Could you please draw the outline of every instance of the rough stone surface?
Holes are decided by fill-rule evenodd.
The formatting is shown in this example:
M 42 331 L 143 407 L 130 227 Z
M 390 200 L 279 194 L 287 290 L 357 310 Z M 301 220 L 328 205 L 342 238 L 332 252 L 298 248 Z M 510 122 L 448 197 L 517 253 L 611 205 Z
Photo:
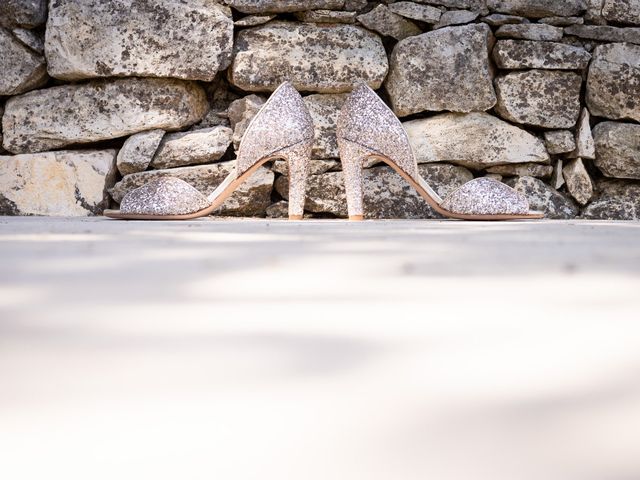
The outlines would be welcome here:
M 583 218 L 588 219 L 611 220 L 640 220 L 640 183 L 631 183 L 626 181 L 605 179 L 597 182 L 597 196 L 585 209 L 582 214 Z
M 382 166 L 364 170 L 364 208 L 366 218 L 441 218 L 407 182 L 390 167 Z M 329 213 L 339 217 L 347 217 L 347 206 L 343 172 L 330 172 L 320 175 L 309 176 L 305 210 L 316 213 Z M 474 177 L 463 167 L 443 164 L 435 165 L 419 165 L 419 172 L 442 198 Z M 281 177 L 276 180 L 275 188 L 284 198 L 288 198 L 288 177 Z
M 129 0 L 114 1 L 92 0 L 58 0 L 51 2 L 46 32 L 46 54 L 50 76 L 67 80 L 76 80 L 85 78 L 123 76 L 170 77 L 195 80 L 211 81 L 218 70 L 226 68 L 230 64 L 233 40 L 233 22 L 216 3 L 205 0 L 193 0 L 186 2 L 175 0 L 147 0 L 140 2 Z
M 164 136 L 151 162 L 152 168 L 161 169 L 207 163 L 218 160 L 224 155 L 232 140 L 232 130 L 224 125 L 186 132 L 168 134 Z
M 528 40 L 539 41 L 558 41 L 562 39 L 563 35 L 563 29 L 549 25 L 543 24 L 510 24 L 499 27 L 496 33 L 496 37 L 501 38 L 508 38 Z
M 165 170 L 153 170 L 127 175 L 110 190 L 113 199 L 119 203 L 127 192 L 144 184 L 158 176 L 172 176 L 184 180 L 205 195 L 209 195 L 230 173 L 236 161 L 231 161 L 205 165 L 182 167 Z M 271 194 L 274 176 L 273 172 L 261 166 L 256 172 L 233 193 L 214 214 L 240 216 L 264 216 L 266 209 L 271 203 Z
M 234 149 L 238 150 L 243 136 L 251 121 L 266 101 L 264 97 L 253 94 L 231 102 L 227 110 L 227 113 L 233 133 L 233 139 Z
M 610 21 L 629 24 L 640 25 L 640 0 L 605 0 L 602 11 L 603 17 Z
M 234 22 L 235 27 L 250 27 L 264 24 L 268 22 L 276 17 L 276 15 L 249 15 L 239 20 Z
M 108 203 L 107 188 L 111 186 L 115 178 L 115 149 L 114 150 L 61 151 L 9 156 L 0 156 L 0 215 L 39 215 L 62 216 L 84 216 L 100 214 Z
M 544 137 L 546 148 L 550 154 L 559 154 L 571 152 L 576 149 L 576 145 L 574 136 L 572 132 L 568 130 L 556 130 L 554 131 L 548 131 L 544 132 Z
M 545 217 L 551 219 L 570 219 L 574 218 L 578 215 L 579 211 L 578 207 L 573 200 L 535 177 L 525 176 L 505 182 L 527 197 L 531 210 L 541 211 L 545 213 Z
M 400 2 L 393 3 L 389 5 L 389 9 L 394 13 L 410 19 L 424 22 L 429 24 L 433 24 L 437 23 L 442 15 L 442 11 L 440 9 L 427 5 L 422 5 L 414 2 L 406 1 L 398 1 Z
M 8 31 L 0 27 L 0 60 L 2 67 L 0 74 L 0 96 L 7 95 L 16 95 L 38 87 L 46 83 L 48 77 L 44 60 L 42 57 L 19 41 Z
M 314 94 L 304 98 L 305 103 L 313 119 L 314 125 L 314 133 L 315 137 L 312 152 L 312 157 L 317 159 L 336 158 L 340 157 L 336 138 L 336 124 L 339 113 L 348 95 L 346 94 Z
M 390 57 L 390 70 L 385 84 L 394 112 L 399 116 L 405 116 L 424 111 L 437 111 L 448 110 L 458 112 L 466 112 L 487 110 L 493 107 L 496 101 L 488 55 L 492 40 L 489 27 L 483 23 L 464 26 L 445 28 L 406 39 L 396 45 Z
M 584 22 L 584 17 L 546 17 L 539 20 L 538 22 L 559 27 L 572 26 L 570 25 L 583 24 Z
M 586 0 L 487 0 L 487 5 L 490 10 L 496 12 L 519 15 L 532 18 L 540 18 L 552 16 L 574 16 L 583 13 L 586 8 Z
M 521 164 L 500 165 L 491 167 L 486 170 L 489 173 L 498 174 L 505 177 L 508 176 L 528 176 L 547 179 L 550 178 L 553 172 L 553 167 L 549 165 L 544 165 L 533 163 L 525 163 Z
M 244 30 L 238 34 L 235 58 L 229 70 L 230 82 L 237 87 L 249 91 L 272 91 L 285 80 L 290 80 L 298 90 L 325 93 L 342 93 L 351 90 L 354 83 L 362 80 L 375 89 L 379 88 L 388 70 L 387 57 L 380 38 L 371 32 L 353 25 L 331 25 L 285 22 L 272 22 L 266 25 Z
M 632 119 L 640 122 L 640 46 L 628 44 L 610 44 L 599 46 L 595 49 L 588 76 L 586 94 L 586 102 L 592 115 L 612 119 Z
M 433 28 L 443 28 L 448 26 L 464 24 L 472 22 L 479 16 L 479 12 L 475 12 L 467 10 L 451 10 L 443 13 L 438 23 Z
M 573 158 L 595 159 L 595 146 L 590 124 L 590 115 L 588 110 L 584 108 L 581 113 L 576 131 L 576 148 L 572 155 Z
M 506 69 L 559 69 L 564 70 L 585 69 L 588 65 L 592 55 L 582 48 L 554 42 L 507 40 L 498 40 L 493 51 L 493 58 L 499 68 Z
M 295 17 L 299 20 L 305 22 L 330 23 L 341 23 L 350 24 L 355 23 L 357 12 L 338 11 L 330 10 L 314 10 L 295 13 Z
M 577 158 L 568 162 L 563 169 L 563 176 L 567 185 L 567 189 L 573 198 L 581 205 L 586 205 L 593 196 L 593 186 L 592 181 L 587 171 L 581 158 Z
M 44 54 L 44 38 L 40 34 L 28 29 L 22 28 L 16 28 L 12 30 L 12 32 L 16 39 L 21 42 L 32 50 L 42 55 Z
M 509 73 L 496 79 L 495 83 L 498 100 L 496 107 L 496 112 L 505 119 L 518 123 L 531 125 L 546 128 L 572 128 L 577 122 L 580 112 L 580 93 L 582 81 L 581 77 L 574 73 L 568 72 L 537 70 Z
M 225 0 L 226 4 L 243 13 L 255 14 L 292 12 L 309 10 L 328 9 L 338 9 L 343 7 L 345 0 Z
M 426 3 L 439 6 L 446 7 L 450 9 L 462 9 L 475 10 L 488 13 L 486 4 L 486 0 L 415 0 L 421 3 Z
M 2 0 L 0 3 L 0 26 L 11 27 L 19 26 L 27 28 L 33 28 L 38 26 L 44 24 L 47 18 L 47 0 Z
M 593 130 L 596 152 L 595 165 L 608 177 L 640 179 L 640 125 L 628 123 L 610 122 L 601 122 Z
M 481 21 L 493 27 L 498 27 L 509 24 L 514 24 L 529 23 L 529 20 L 521 16 L 509 15 L 495 13 L 482 18 L 481 17 Z
M 288 218 L 288 201 L 281 200 L 271 205 L 266 209 L 265 213 L 267 218 Z
M 12 98 L 6 104 L 3 118 L 4 148 L 14 153 L 32 153 L 66 146 L 116 138 L 151 129 L 173 130 L 191 125 L 203 117 L 208 107 L 204 91 L 196 84 L 179 80 L 161 79 L 122 79 L 111 81 L 96 81 L 79 85 L 68 85 L 35 91 Z
M 385 5 L 377 5 L 371 12 L 357 16 L 358 22 L 369 29 L 377 32 L 382 35 L 392 37 L 398 40 L 423 33 L 414 23 L 399 15 L 394 13 Z
M 476 169 L 483 169 L 489 166 L 519 163 L 549 163 L 549 157 L 542 141 L 537 137 L 520 128 L 503 121 L 487 113 L 477 112 L 466 114 L 446 113 L 429 118 L 410 121 L 403 124 L 406 130 L 418 163 L 443 162 L 454 163 Z
M 640 28 L 622 28 L 610 26 L 588 25 L 574 25 L 565 28 L 565 35 L 571 35 L 581 38 L 606 42 L 627 42 L 636 44 L 640 44 Z
M 565 183 L 563 173 L 562 171 L 563 167 L 563 159 L 558 159 L 554 165 L 554 169 L 551 180 L 551 187 L 557 190 L 561 188 Z
M 166 131 L 159 129 L 134 134 L 127 139 L 118 153 L 117 158 L 117 166 L 118 170 L 122 175 L 126 175 L 146 170 L 150 163 Z

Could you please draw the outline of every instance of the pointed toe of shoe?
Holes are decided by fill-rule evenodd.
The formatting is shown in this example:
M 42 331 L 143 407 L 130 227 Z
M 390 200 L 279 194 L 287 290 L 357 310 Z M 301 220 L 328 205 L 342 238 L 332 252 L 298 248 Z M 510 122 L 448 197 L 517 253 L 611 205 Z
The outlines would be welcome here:
M 529 215 L 529 204 L 525 196 L 510 187 L 494 179 L 482 177 L 466 183 L 447 196 L 441 205 L 445 209 L 452 213 L 464 215 Z
M 127 193 L 122 200 L 120 206 L 120 213 L 130 215 L 148 215 L 152 216 L 169 215 L 179 215 L 190 214 L 207 208 L 210 204 L 207 198 L 195 188 L 182 180 L 172 177 L 160 177 L 145 184 Z

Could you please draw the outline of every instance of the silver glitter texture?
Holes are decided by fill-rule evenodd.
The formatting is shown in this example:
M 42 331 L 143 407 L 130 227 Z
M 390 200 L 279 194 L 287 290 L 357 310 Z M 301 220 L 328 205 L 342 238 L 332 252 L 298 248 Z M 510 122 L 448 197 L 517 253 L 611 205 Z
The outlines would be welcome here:
M 188 183 L 175 177 L 165 176 L 153 180 L 127 193 L 122 200 L 120 206 L 120 213 L 126 214 L 149 215 L 178 215 L 194 213 L 209 207 L 210 203 L 204 195 Z
M 482 177 L 468 182 L 463 185 L 448 195 L 440 206 L 453 213 L 471 215 L 527 215 L 529 211 L 529 205 L 526 197 L 510 187 L 492 178 Z
M 412 178 L 417 181 L 419 175 L 416 161 L 410 146 L 408 137 L 401 123 L 395 115 L 370 87 L 363 83 L 359 83 L 346 101 L 339 115 L 337 123 L 337 134 L 338 140 L 346 140 L 365 147 L 370 150 L 372 154 L 381 154 L 389 158 L 403 171 Z M 343 164 L 350 162 L 357 162 L 361 166 L 363 158 L 352 158 L 341 153 L 341 160 Z
M 313 121 L 302 98 L 290 82 L 284 82 L 275 91 L 252 120 L 242 138 L 237 157 L 237 175 L 241 175 L 254 165 L 260 159 L 280 154 L 284 157 L 286 152 L 278 152 L 290 146 L 303 142 L 308 143 L 313 142 L 314 134 Z

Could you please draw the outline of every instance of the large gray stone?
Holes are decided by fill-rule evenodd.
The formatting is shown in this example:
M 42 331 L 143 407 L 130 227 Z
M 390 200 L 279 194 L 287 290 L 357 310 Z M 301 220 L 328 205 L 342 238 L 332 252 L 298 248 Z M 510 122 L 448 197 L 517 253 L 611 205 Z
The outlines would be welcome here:
M 111 195 L 116 202 L 120 203 L 125 194 L 131 190 L 140 186 L 159 176 L 171 176 L 184 180 L 205 195 L 209 195 L 228 175 L 235 165 L 235 161 L 231 161 L 204 165 L 182 167 L 163 170 L 151 170 L 127 175 L 110 190 Z M 219 215 L 246 216 L 264 216 L 267 208 L 271 203 L 271 193 L 273 185 L 274 173 L 264 167 L 260 167 L 213 213 Z
M 31 92 L 10 99 L 6 104 L 3 118 L 4 148 L 14 153 L 31 153 L 59 148 L 69 145 L 87 143 L 127 136 L 137 132 L 152 129 L 174 130 L 188 126 L 200 120 L 208 109 L 205 93 L 199 85 L 179 80 L 163 79 L 140 79 L 132 78 L 109 81 L 96 81 L 85 84 L 60 86 Z
M 20 42 L 10 33 L 6 30 L 0 27 L 0 60 L 2 68 L 0 72 L 0 96 L 7 95 L 16 95 L 33 89 L 45 84 L 48 78 L 44 58 Z
M 2 0 L 0 3 L 0 26 L 12 27 L 19 26 L 27 28 L 33 28 L 38 26 L 44 24 L 47 18 L 47 0 Z
M 388 36 L 399 40 L 422 33 L 415 23 L 391 11 L 386 5 L 380 4 L 370 11 L 357 17 L 358 22 L 369 29 L 377 32 L 384 36 Z
M 228 72 L 230 82 L 237 87 L 249 91 L 272 91 L 285 80 L 290 80 L 298 90 L 325 93 L 339 93 L 350 91 L 356 82 L 363 81 L 375 89 L 379 88 L 386 75 L 388 68 L 387 58 L 382 42 L 378 36 L 358 26 L 342 24 L 338 25 L 317 24 L 278 21 L 239 32 L 236 44 L 236 55 Z
M 568 162 L 563 169 L 563 176 L 567 186 L 567 189 L 573 198 L 581 205 L 586 205 L 593 196 L 593 186 L 592 181 L 587 171 L 581 158 L 577 158 Z
M 232 141 L 232 129 L 225 126 L 217 126 L 209 128 L 168 134 L 164 136 L 151 162 L 152 168 L 161 169 L 208 163 L 219 160 L 224 155 Z
M 100 214 L 108 204 L 107 189 L 114 183 L 116 170 L 115 166 L 116 150 L 79 150 L 48 152 L 11 156 L 0 156 L 0 215 L 88 216 Z
M 495 12 L 520 15 L 531 18 L 540 18 L 552 16 L 574 16 L 583 13 L 586 9 L 586 4 L 585 0 L 487 0 L 487 5 L 490 10 Z
M 588 76 L 586 94 L 586 101 L 592 115 L 604 117 L 611 119 L 632 119 L 640 122 L 640 46 L 628 44 L 611 44 L 599 46 L 595 49 Z
M 549 25 L 543 24 L 508 24 L 500 27 L 499 28 L 496 33 L 496 37 L 501 38 L 508 38 L 538 41 L 558 41 L 562 39 L 563 35 L 563 29 Z
M 527 163 L 548 163 L 550 159 L 542 140 L 526 131 L 483 112 L 465 114 L 447 113 L 424 119 L 410 121 L 403 124 L 406 130 L 418 163 L 442 162 L 455 163 L 479 170 L 496 165 Z
M 581 216 L 586 219 L 613 220 L 640 220 L 640 183 L 632 183 L 627 181 L 604 179 L 597 182 L 597 197 L 586 207 Z
M 610 21 L 638 25 L 640 25 L 640 0 L 605 0 L 603 5 L 602 16 Z
M 571 72 L 566 72 L 543 70 L 531 70 L 527 71 L 510 73 L 496 79 L 495 83 L 498 100 L 496 107 L 496 112 L 505 119 L 518 123 L 553 129 L 562 128 L 572 128 L 577 122 L 580 112 L 580 95 L 582 80 L 580 76 Z
M 438 23 L 437 22 L 434 26 L 435 29 L 443 28 L 448 26 L 465 24 L 473 22 L 479 16 L 479 12 L 475 11 L 463 10 L 450 10 L 443 13 Z
M 117 166 L 118 170 L 122 175 L 126 175 L 146 170 L 150 163 L 162 139 L 165 134 L 164 130 L 158 129 L 134 134 L 127 139 L 118 153 L 117 158 Z
M 601 122 L 593 130 L 596 152 L 595 165 L 608 177 L 640 179 L 640 125 L 628 123 L 610 122 Z
M 212 81 L 217 71 L 225 68 L 230 64 L 233 41 L 233 22 L 216 3 L 208 0 L 192 0 L 185 2 L 178 0 L 147 0 L 143 1 L 125 0 L 108 1 L 96 0 L 57 0 L 51 3 L 47 24 L 45 45 L 49 74 L 54 77 L 66 80 L 76 80 L 85 78 L 123 76 L 168 77 L 207 81 Z
M 364 170 L 364 208 L 366 218 L 441 218 L 413 188 L 389 166 L 382 166 Z M 306 211 L 317 213 L 329 213 L 339 217 L 347 217 L 347 206 L 343 172 L 331 172 L 320 175 L 310 175 L 307 184 Z M 464 167 L 442 164 L 420 165 L 419 172 L 442 198 L 474 177 Z M 288 178 L 283 176 L 276 180 L 275 187 L 283 198 L 288 198 Z
M 312 151 L 312 157 L 317 159 L 338 158 L 339 153 L 336 136 L 336 124 L 339 113 L 348 95 L 346 94 L 315 94 L 304 97 L 305 103 L 313 119 L 314 127 L 314 143 Z
M 492 34 L 487 24 L 474 24 L 464 26 L 444 28 L 400 41 L 394 48 L 390 58 L 390 71 L 385 84 L 394 112 L 399 116 L 405 116 L 424 111 L 439 111 L 446 110 L 458 112 L 484 111 L 491 108 L 497 103 L 493 85 L 488 53 L 492 45 Z
M 241 12 L 250 14 L 263 13 L 279 13 L 323 9 L 338 9 L 342 8 L 345 2 L 344 0 L 225 0 L 226 4 Z
M 605 42 L 627 42 L 636 44 L 640 44 L 640 28 L 623 28 L 611 26 L 589 25 L 573 25 L 565 28 L 565 35 L 575 36 L 580 38 Z
M 499 27 L 503 25 L 514 24 L 529 23 L 529 20 L 523 17 L 519 16 L 495 13 L 482 18 L 481 17 L 481 21 L 493 27 Z
M 582 48 L 555 42 L 537 41 L 498 40 L 493 51 L 493 57 L 498 67 L 504 69 L 559 69 L 566 70 L 583 69 L 587 67 L 592 55 Z
M 437 23 L 440 19 L 442 12 L 440 9 L 427 5 L 421 5 L 417 3 L 409 1 L 399 1 L 389 5 L 389 8 L 392 12 L 407 18 L 420 21 L 431 24 Z
M 428 4 L 446 7 L 452 9 L 462 9 L 475 10 L 485 12 L 487 7 L 487 3 L 486 0 L 414 0 L 420 3 L 426 3 Z
M 12 32 L 16 39 L 29 48 L 34 51 L 44 56 L 44 35 L 29 29 L 18 27 L 20 28 L 14 28 Z
M 526 196 L 532 210 L 544 212 L 546 218 L 553 219 L 570 219 L 574 218 L 578 215 L 579 211 L 578 207 L 572 199 L 551 187 L 542 181 L 533 177 L 525 176 L 505 182 L 516 190 Z

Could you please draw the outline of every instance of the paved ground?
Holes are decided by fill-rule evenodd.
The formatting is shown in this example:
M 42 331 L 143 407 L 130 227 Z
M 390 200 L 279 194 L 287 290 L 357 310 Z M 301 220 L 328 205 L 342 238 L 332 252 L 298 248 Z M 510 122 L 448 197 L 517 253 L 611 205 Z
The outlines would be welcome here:
M 0 217 L 0 479 L 27 479 L 406 480 L 530 480 L 635 480 L 640 478 L 640 223 L 575 222 L 473 223 L 452 222 L 230 221 L 213 219 L 178 223 L 157 223 Z

